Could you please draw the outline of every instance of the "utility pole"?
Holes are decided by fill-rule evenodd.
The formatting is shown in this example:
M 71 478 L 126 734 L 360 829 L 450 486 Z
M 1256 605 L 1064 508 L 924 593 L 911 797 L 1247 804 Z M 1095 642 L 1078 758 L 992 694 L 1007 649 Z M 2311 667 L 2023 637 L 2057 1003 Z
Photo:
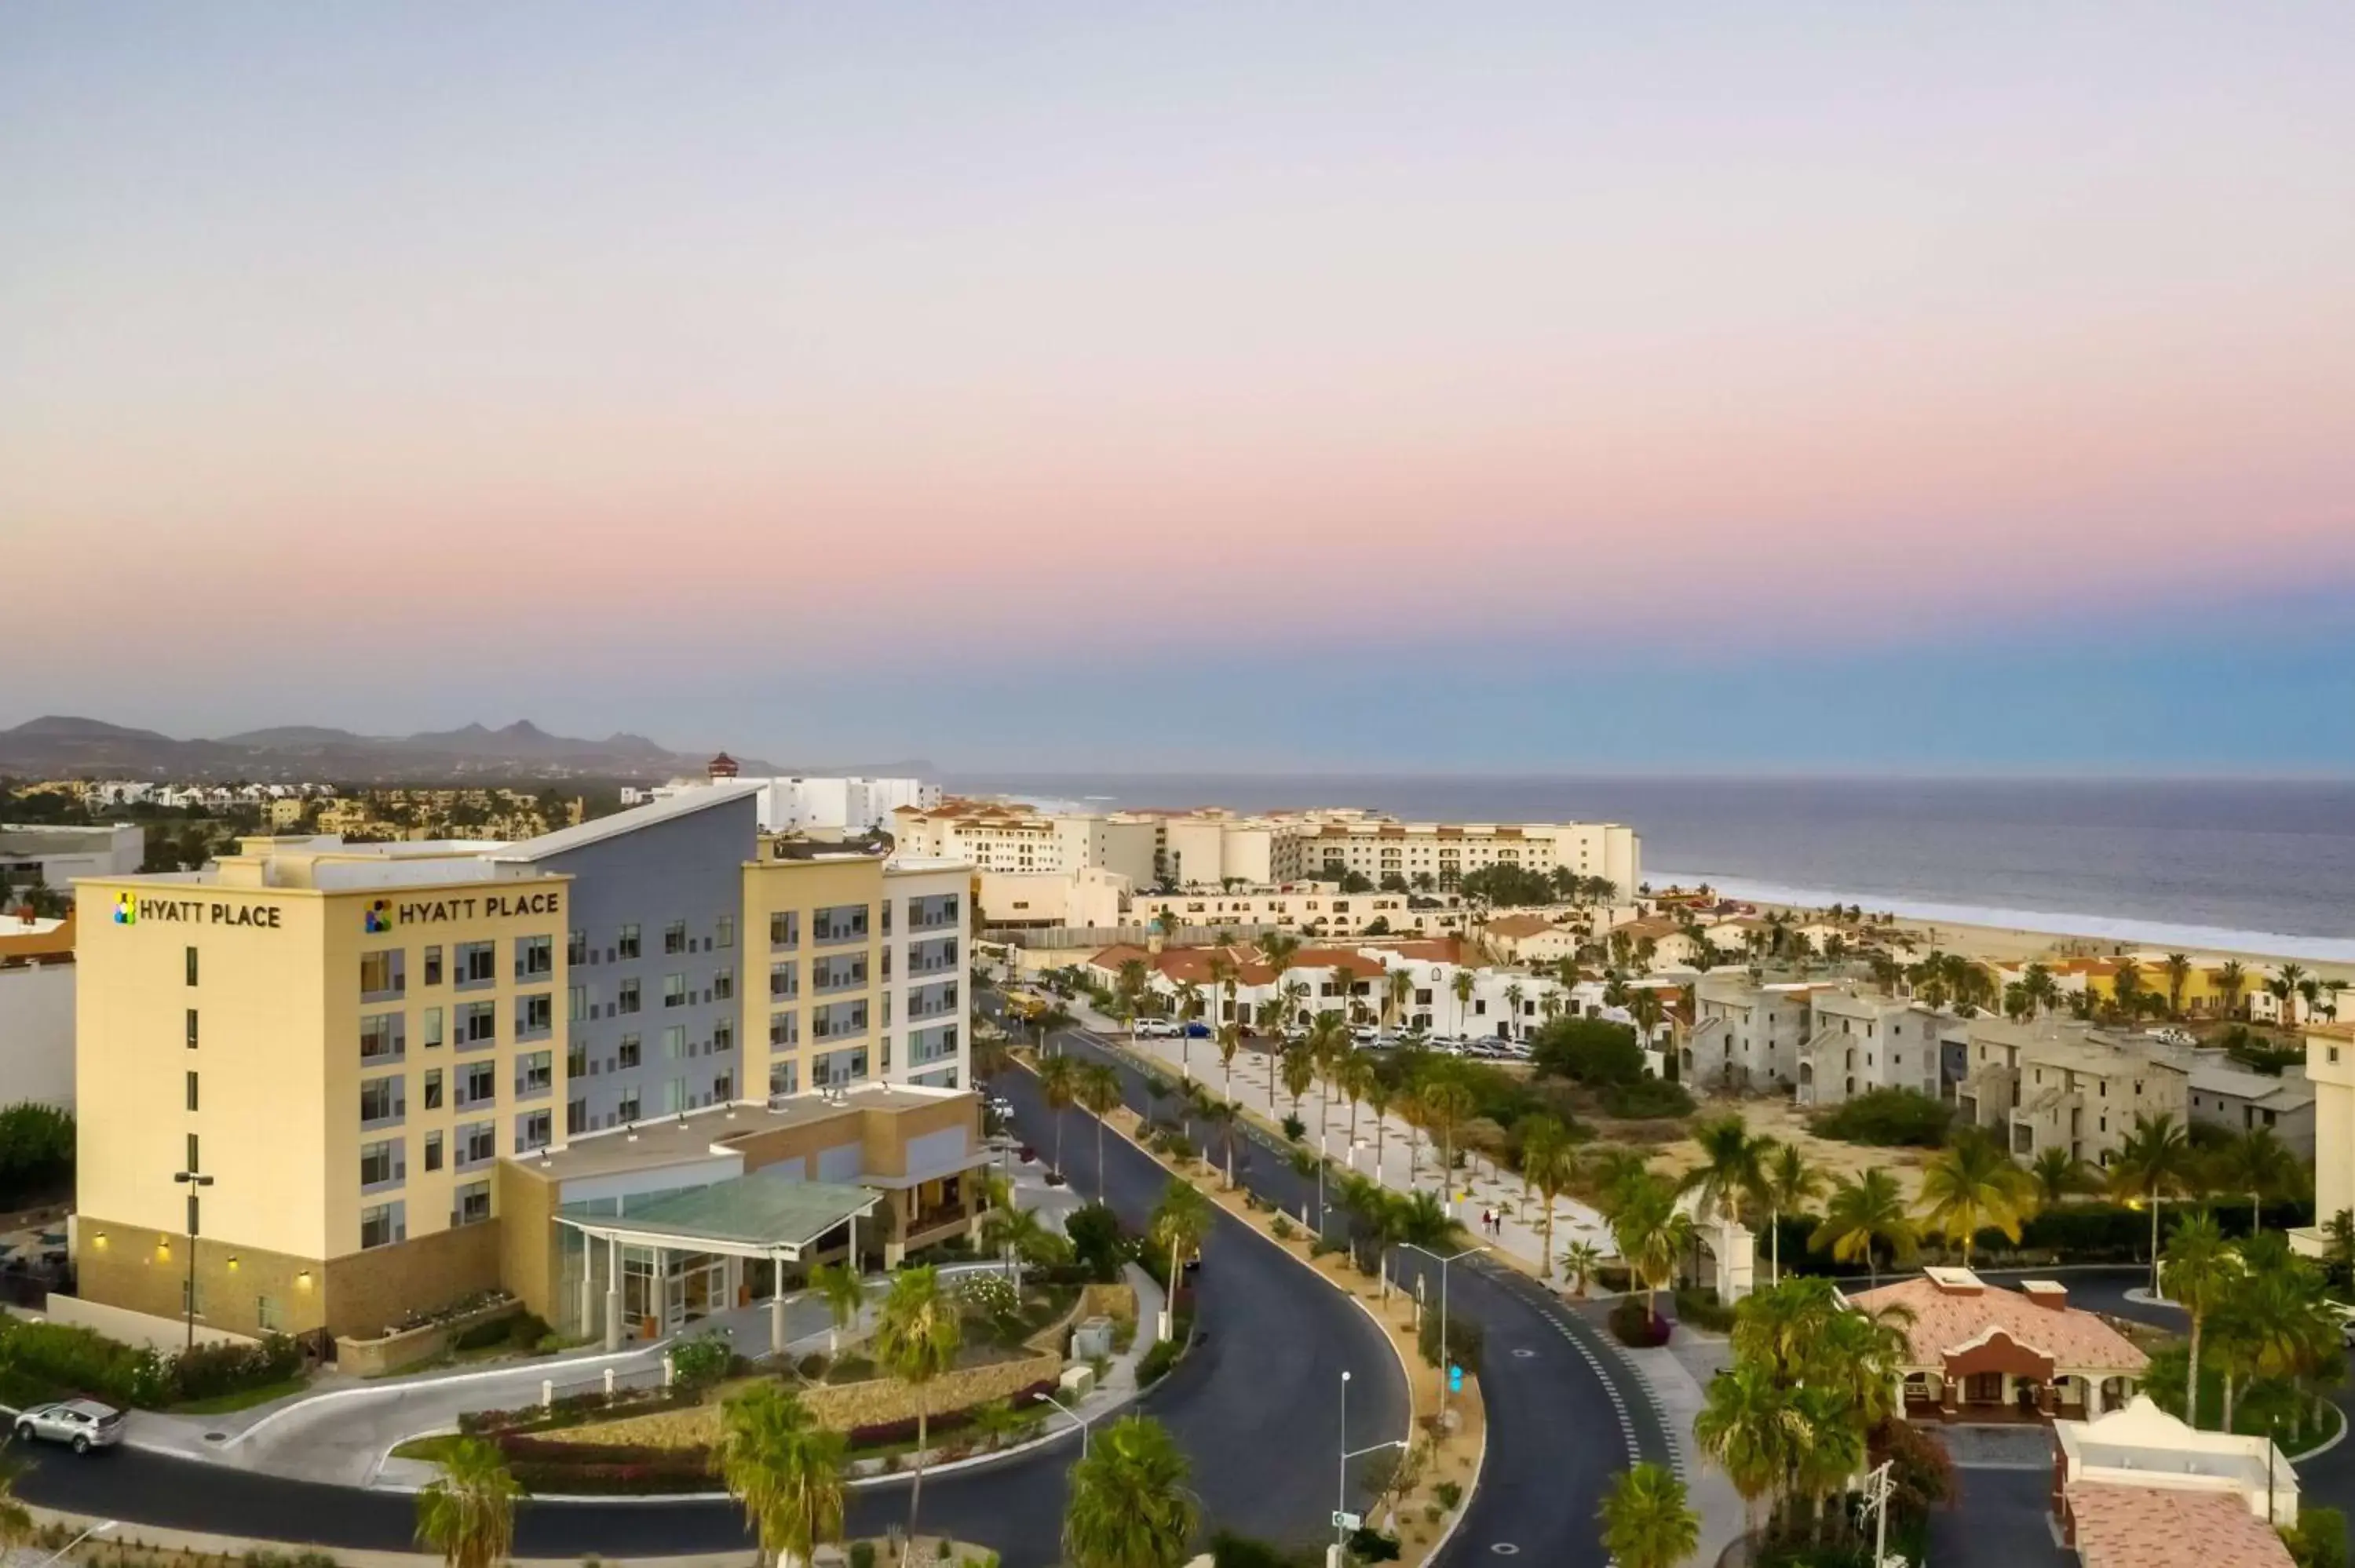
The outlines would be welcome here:
M 1484 1245 L 1468 1248 L 1452 1255 L 1443 1255 L 1417 1244 L 1404 1242 L 1403 1245 L 1437 1260 L 1440 1266 L 1441 1293 L 1439 1340 L 1441 1381 L 1440 1407 L 1443 1420 L 1446 1414 L 1452 1351 L 1448 1340 L 1448 1266 L 1455 1261 L 1490 1249 Z
M 197 1253 L 199 1230 L 199 1199 L 197 1190 L 213 1184 L 214 1177 L 199 1174 L 192 1169 L 175 1173 L 174 1181 L 189 1188 L 186 1197 L 186 1232 L 188 1239 L 188 1261 L 184 1304 L 186 1327 L 186 1348 L 192 1351 L 197 1298 Z
M 1860 1511 L 1873 1515 L 1875 1526 L 1873 1568 L 1904 1568 L 1903 1559 L 1891 1559 L 1886 1552 L 1886 1530 L 1888 1507 L 1893 1489 L 1892 1461 L 1885 1461 L 1867 1474 L 1861 1491 Z

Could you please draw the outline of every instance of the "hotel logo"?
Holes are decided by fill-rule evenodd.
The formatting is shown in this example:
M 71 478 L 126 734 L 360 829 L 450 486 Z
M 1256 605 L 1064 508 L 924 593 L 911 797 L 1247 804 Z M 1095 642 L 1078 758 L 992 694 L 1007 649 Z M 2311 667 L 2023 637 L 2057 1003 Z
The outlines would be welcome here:
M 368 934 L 378 934 L 390 930 L 396 922 L 394 909 L 390 900 L 378 899 L 369 904 L 364 913 L 364 931 Z
M 114 924 L 122 926 L 136 925 L 138 916 L 138 902 L 135 895 L 131 893 L 118 894 L 112 918 Z

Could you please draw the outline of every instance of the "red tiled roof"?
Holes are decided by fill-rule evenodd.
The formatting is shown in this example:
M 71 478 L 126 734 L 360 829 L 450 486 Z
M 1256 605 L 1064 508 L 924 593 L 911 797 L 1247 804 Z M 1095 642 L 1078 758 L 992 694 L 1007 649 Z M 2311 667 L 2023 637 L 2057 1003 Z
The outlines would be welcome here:
M 1999 1330 L 2016 1343 L 2036 1350 L 2062 1369 L 2081 1368 L 2137 1375 L 2148 1368 L 2148 1356 L 2095 1314 L 2077 1308 L 2042 1306 L 2020 1291 L 1983 1284 L 1977 1291 L 1953 1291 L 1925 1277 L 1916 1277 L 1849 1297 L 1855 1307 L 1876 1311 L 1901 1305 L 1914 1314 L 1906 1330 L 1915 1366 L 1939 1367 L 1946 1357 Z
M 2254 1514 L 2238 1493 L 2080 1481 L 2069 1487 L 2066 1499 L 2075 1524 L 2077 1548 L 2084 1568 L 2289 1568 L 2294 1560 L 2275 1531 Z

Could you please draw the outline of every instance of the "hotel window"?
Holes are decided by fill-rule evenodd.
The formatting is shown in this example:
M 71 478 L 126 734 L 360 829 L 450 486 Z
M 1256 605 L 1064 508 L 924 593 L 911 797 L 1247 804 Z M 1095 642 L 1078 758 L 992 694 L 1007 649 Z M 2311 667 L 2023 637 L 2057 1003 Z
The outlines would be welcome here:
M 186 1049 L 198 1049 L 199 1040 L 198 1012 L 195 1008 L 186 1009 L 185 1026 Z
M 366 952 L 360 955 L 360 990 L 363 1001 L 381 1001 L 399 997 L 405 993 L 405 951 L 400 948 Z
M 638 959 L 641 955 L 641 937 L 639 925 L 632 923 L 621 927 L 617 945 L 617 952 L 620 959 L 630 960 Z
M 186 1134 L 186 1159 L 185 1169 L 193 1173 L 201 1170 L 199 1135 L 192 1132 Z
M 518 1098 L 529 1098 L 548 1095 L 552 1089 L 553 1074 L 552 1053 L 542 1051 L 520 1055 L 516 1059 L 516 1094 Z
M 814 991 L 820 993 L 865 988 L 868 979 L 867 954 L 858 953 L 815 959 L 812 968 L 812 984 Z
M 571 1023 L 582 1022 L 589 1015 L 591 1008 L 588 996 L 588 987 L 576 985 L 568 988 L 568 1022 Z
M 443 1010 L 438 1006 L 422 1010 L 422 1044 L 428 1049 L 440 1047 L 443 1043 Z
M 491 1102 L 496 1099 L 496 1070 L 495 1063 L 477 1062 L 460 1068 L 457 1078 L 457 1105 L 459 1108 L 468 1108 L 480 1104 Z
M 621 981 L 618 988 L 618 1012 L 623 1015 L 634 1014 L 641 1010 L 641 981 L 634 977 Z
M 585 1098 L 574 1098 L 568 1102 L 566 1113 L 567 1138 L 575 1137 L 590 1129 L 588 1104 Z
M 463 1171 L 472 1169 L 489 1162 L 496 1158 L 496 1129 L 495 1121 L 481 1121 L 463 1125 L 456 1129 L 456 1168 Z
M 519 1154 L 546 1147 L 552 1139 L 552 1117 L 548 1110 L 538 1110 L 517 1118 L 515 1151 Z
M 490 941 L 460 943 L 456 948 L 454 958 L 455 968 L 454 983 L 460 989 L 468 989 L 496 983 L 496 945 Z
M 588 935 L 585 930 L 572 930 L 568 932 L 567 952 L 569 965 L 577 966 L 585 965 L 589 960 L 589 945 Z
M 772 1013 L 769 1038 L 772 1048 L 789 1048 L 799 1044 L 798 1012 L 792 1011 Z
M 714 1078 L 713 1098 L 717 1101 L 721 1102 L 732 1101 L 733 1097 L 733 1075 L 722 1073 Z
M 664 1030 L 662 1039 L 663 1059 L 669 1061 L 683 1059 L 687 1054 L 685 1026 L 668 1026 Z
M 516 952 L 516 975 L 518 980 L 546 977 L 553 973 L 553 949 L 551 938 L 542 935 L 517 938 L 515 943 Z
M 626 1034 L 621 1037 L 617 1050 L 617 1070 L 631 1070 L 640 1065 L 642 1047 L 640 1035 L 635 1034 Z
M 687 1080 L 683 1077 L 675 1077 L 666 1081 L 663 1086 L 663 1114 L 666 1116 L 682 1113 L 692 1106 L 687 1091 Z
M 617 1104 L 616 1118 L 624 1124 L 634 1122 L 641 1116 L 641 1103 L 638 1091 L 632 1089 L 624 1094 Z
M 256 1298 L 256 1324 L 265 1334 L 279 1331 L 282 1328 L 282 1313 L 278 1301 L 273 1298 L 263 1296 Z
M 585 1042 L 576 1040 L 568 1043 L 567 1069 L 568 1078 L 579 1078 L 587 1076 L 589 1069 L 589 1054 Z
M 865 998 L 822 1005 L 814 1010 L 811 1033 L 814 1039 L 841 1038 L 864 1033 L 868 1028 L 868 1010 Z
M 713 1001 L 731 1001 L 734 997 L 733 969 L 723 968 L 715 971 L 713 976 L 712 993 Z
M 666 924 L 664 934 L 664 951 L 666 955 L 675 955 L 687 950 L 687 924 L 684 920 L 677 920 Z
M 397 1185 L 406 1177 L 400 1139 L 371 1142 L 361 1146 L 359 1177 L 362 1192 L 378 1190 Z
M 813 940 L 821 946 L 866 940 L 869 933 L 870 906 L 860 904 L 824 907 L 815 911 L 813 925 Z
M 789 1060 L 773 1063 L 770 1067 L 769 1093 L 777 1096 L 788 1096 L 797 1093 L 799 1084 L 798 1061 Z
M 723 1020 L 715 1022 L 712 1043 L 713 1053 L 724 1053 L 733 1049 L 733 1030 L 731 1022 Z
M 442 1069 L 434 1068 L 425 1070 L 423 1077 L 423 1108 L 430 1110 L 441 1109 L 443 1103 L 443 1075 Z
M 690 998 L 686 975 L 682 973 L 668 973 L 664 978 L 664 993 L 663 1003 L 666 1009 L 675 1008 L 688 1004 Z
M 425 1133 L 423 1144 L 423 1168 L 428 1173 L 442 1170 L 444 1155 L 444 1135 L 438 1129 Z
M 398 1012 L 365 1014 L 360 1019 L 360 1056 L 363 1063 L 397 1060 L 402 1055 L 405 1048 L 405 1029 L 404 1015 Z
M 463 1049 L 495 1044 L 496 1039 L 496 1011 L 495 1003 L 485 1001 L 462 1004 L 457 1014 L 457 1044 Z
M 405 1116 L 404 1079 L 398 1075 L 363 1080 L 359 1086 L 360 1119 L 364 1128 L 396 1123 Z
M 405 1204 L 396 1202 L 363 1208 L 360 1217 L 360 1245 L 363 1250 L 396 1244 L 405 1239 Z
M 795 948 L 799 942 L 799 911 L 775 911 L 770 916 L 770 938 L 773 948 Z
M 716 946 L 722 950 L 733 948 L 735 938 L 735 921 L 733 916 L 719 916 L 716 925 Z
M 797 960 L 789 959 L 772 963 L 768 992 L 773 1000 L 791 1000 L 799 995 L 799 969 Z
M 868 1075 L 868 1053 L 865 1046 L 821 1054 L 813 1057 L 811 1080 L 814 1089 L 864 1079 Z
M 423 984 L 427 986 L 437 986 L 442 983 L 443 974 L 443 949 L 438 945 L 426 947 L 423 950 Z
M 491 1183 L 486 1180 L 459 1185 L 454 1191 L 452 1222 L 454 1226 L 462 1227 L 483 1223 L 491 1217 Z
M 548 992 L 538 992 L 517 997 L 517 1038 L 519 1042 L 547 1037 L 552 1031 L 552 998 Z
M 197 948 L 191 946 L 185 948 L 185 984 L 193 988 L 198 984 L 199 963 Z

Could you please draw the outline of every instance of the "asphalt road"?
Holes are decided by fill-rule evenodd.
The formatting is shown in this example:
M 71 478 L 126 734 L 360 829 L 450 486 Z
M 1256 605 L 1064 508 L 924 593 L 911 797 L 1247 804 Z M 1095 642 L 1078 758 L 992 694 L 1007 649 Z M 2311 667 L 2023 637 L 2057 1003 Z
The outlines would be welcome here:
M 1627 1467 L 1630 1442 L 1643 1459 L 1672 1463 L 1670 1443 L 1642 1380 L 1603 1333 L 1534 1281 L 1507 1266 L 1467 1260 L 1448 1268 L 1449 1311 L 1481 1322 L 1485 1336 L 1484 1365 L 1478 1380 L 1490 1423 L 1487 1459 L 1474 1503 L 1439 1563 L 1457 1565 L 1508 1554 L 1547 1564 L 1605 1564 L 1596 1514 L 1609 1478 Z M 1295 1173 L 1275 1140 L 1256 1131 L 1237 1138 L 1238 1181 L 1297 1217 L 1305 1202 L 1316 1217 L 1316 1181 Z M 1143 1074 L 1129 1057 L 1107 1049 L 1084 1031 L 1058 1036 L 1059 1047 L 1116 1063 L 1131 1106 L 1144 1108 Z M 1427 1271 L 1426 1299 L 1435 1305 L 1440 1298 L 1439 1267 L 1418 1253 L 1401 1248 L 1393 1255 L 1393 1276 L 1412 1290 L 1418 1275 Z M 1080 1176 L 1089 1170 L 1085 1147 L 1067 1143 L 1065 1164 Z
M 1407 1395 L 1391 1351 L 1364 1315 L 1239 1222 L 1224 1216 L 1203 1248 L 1196 1350 L 1136 1406 L 1166 1422 L 1193 1460 L 1192 1486 L 1217 1527 L 1278 1540 L 1320 1540 L 1335 1503 L 1340 1371 L 1351 1370 L 1349 1437 L 1359 1447 L 1405 1432 Z M 411 1544 L 413 1504 L 406 1496 L 300 1482 L 128 1450 L 80 1459 L 59 1450 L 33 1454 L 17 1495 L 37 1505 L 154 1526 L 348 1549 L 404 1550 Z M 997 1549 L 1008 1568 L 1049 1568 L 1060 1560 L 1059 1531 L 1075 1438 L 994 1466 L 927 1479 L 920 1524 Z M 518 1512 L 516 1555 L 550 1557 L 672 1555 L 749 1548 L 739 1510 L 719 1502 L 527 1503 Z M 1124 1139 L 1105 1139 L 1108 1201 L 1130 1223 L 1141 1224 L 1160 1192 L 1165 1172 Z M 853 1534 L 875 1534 L 906 1517 L 907 1488 L 900 1482 L 854 1491 L 847 1527 Z M 1014 1070 L 994 1086 L 1013 1100 L 1020 1133 L 1044 1149 L 1052 1142 L 1048 1113 L 1028 1075 Z M 1065 1160 L 1075 1188 L 1095 1191 L 1092 1121 L 1071 1111 Z

